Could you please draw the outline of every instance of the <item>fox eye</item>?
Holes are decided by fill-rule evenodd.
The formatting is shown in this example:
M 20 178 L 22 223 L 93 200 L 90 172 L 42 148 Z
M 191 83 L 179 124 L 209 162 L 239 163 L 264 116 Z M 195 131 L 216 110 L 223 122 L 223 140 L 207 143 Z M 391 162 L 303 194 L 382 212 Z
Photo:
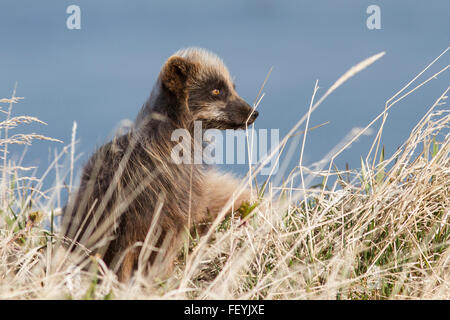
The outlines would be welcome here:
M 212 95 L 219 95 L 220 94 L 220 90 L 216 89 L 215 89 L 211 91 Z

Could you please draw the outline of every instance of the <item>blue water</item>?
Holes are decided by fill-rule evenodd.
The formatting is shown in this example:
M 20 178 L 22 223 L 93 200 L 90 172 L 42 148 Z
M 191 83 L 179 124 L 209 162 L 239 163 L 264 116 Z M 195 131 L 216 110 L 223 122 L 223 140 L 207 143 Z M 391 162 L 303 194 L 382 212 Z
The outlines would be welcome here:
M 350 67 L 375 53 L 387 51 L 383 58 L 347 82 L 327 99 L 312 116 L 310 126 L 326 122 L 331 123 L 309 133 L 303 162 L 307 165 L 320 159 L 354 127 L 365 126 L 383 110 L 385 101 L 401 88 L 449 45 L 450 18 L 450 2 L 446 0 L 422 1 L 405 0 L 389 1 L 342 0 L 298 1 L 253 0 L 241 1 L 92 1 L 64 1 L 58 0 L 44 1 L 2 0 L 0 4 L 0 97 L 9 97 L 17 81 L 17 95 L 26 98 L 14 107 L 14 113 L 36 116 L 49 124 L 24 126 L 12 132 L 36 132 L 70 142 L 73 121 L 78 122 L 78 151 L 84 155 L 77 162 L 78 169 L 96 147 L 105 142 L 122 119 L 134 119 L 140 107 L 148 96 L 162 64 L 174 51 L 187 46 L 200 46 L 216 52 L 224 59 L 236 81 L 238 91 L 244 99 L 252 103 L 268 71 L 273 66 L 273 71 L 264 90 L 265 95 L 259 107 L 260 115 L 254 128 L 278 128 L 282 138 L 307 110 L 315 82 L 319 80 L 319 96 Z M 392 154 L 408 135 L 411 129 L 448 85 L 450 79 L 448 74 L 444 74 L 397 105 L 391 111 L 384 131 L 386 154 Z M 54 149 L 63 147 L 55 143 L 37 141 L 28 149 L 24 164 L 38 166 L 38 176 L 43 172 L 54 155 Z M 347 161 L 353 169 L 360 166 L 360 156 L 367 153 L 374 136 L 363 137 L 335 161 L 341 169 Z M 366 7 L 377 3 L 381 9 L 381 30 L 369 30 L 366 26 Z M 66 29 L 66 9 L 71 3 L 81 7 L 81 30 Z M 429 76 L 450 62 L 448 53 L 425 76 Z M 226 169 L 242 174 L 248 166 L 236 165 Z M 292 168 L 299 156 L 299 147 L 293 158 L 288 168 Z M 11 156 L 18 158 L 21 148 L 14 148 Z

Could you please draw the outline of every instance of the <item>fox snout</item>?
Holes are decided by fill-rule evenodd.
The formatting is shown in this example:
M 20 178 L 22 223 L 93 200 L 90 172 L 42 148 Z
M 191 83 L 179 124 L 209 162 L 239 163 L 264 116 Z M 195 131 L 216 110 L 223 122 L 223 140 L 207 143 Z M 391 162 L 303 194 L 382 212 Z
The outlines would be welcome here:
M 229 115 L 231 126 L 235 129 L 245 129 L 246 125 L 251 125 L 255 121 L 259 114 L 259 113 L 240 97 L 237 97 L 229 102 L 226 109 Z

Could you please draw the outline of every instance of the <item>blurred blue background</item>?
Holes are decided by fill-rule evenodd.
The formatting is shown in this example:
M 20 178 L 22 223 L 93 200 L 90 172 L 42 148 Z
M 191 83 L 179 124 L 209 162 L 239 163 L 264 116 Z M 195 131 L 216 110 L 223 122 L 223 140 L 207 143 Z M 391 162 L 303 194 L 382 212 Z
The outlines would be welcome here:
M 343 0 L 289 1 L 285 0 L 205 1 L 145 1 L 53 0 L 45 1 L 1 0 L 0 7 L 0 97 L 9 97 L 17 81 L 17 95 L 26 98 L 14 107 L 13 113 L 36 116 L 49 124 L 24 126 L 10 132 L 38 132 L 70 143 L 73 120 L 78 124 L 78 151 L 84 154 L 76 164 L 79 169 L 96 147 L 106 142 L 122 119 L 133 119 L 148 96 L 162 64 L 174 51 L 187 46 L 199 46 L 209 49 L 223 58 L 235 79 L 239 94 L 249 102 L 253 102 L 268 71 L 273 66 L 273 71 L 264 90 L 265 95 L 258 109 L 260 113 L 255 128 L 278 128 L 282 138 L 307 110 L 316 79 L 320 82 L 319 97 L 351 66 L 376 53 L 386 51 L 384 57 L 346 83 L 329 97 L 312 116 L 310 127 L 325 122 L 331 123 L 309 133 L 303 162 L 307 165 L 321 159 L 354 127 L 364 127 L 383 110 L 385 102 L 448 46 L 450 25 L 448 0 L 422 1 L 407 0 L 387 1 Z M 391 155 L 409 134 L 411 129 L 448 85 L 450 76 L 444 74 L 397 105 L 390 111 L 383 138 L 387 155 Z M 53 158 L 55 148 L 61 149 L 62 145 L 36 140 L 27 152 L 24 165 L 39 165 L 38 175 L 43 172 Z M 364 136 L 336 160 L 341 169 L 347 161 L 353 169 L 360 166 L 360 155 L 366 155 L 374 136 Z M 81 30 L 69 30 L 66 26 L 66 9 L 71 3 L 81 7 Z M 381 7 L 381 30 L 369 30 L 366 25 L 367 7 L 375 3 Z M 424 76 L 429 76 L 450 62 L 447 54 Z M 243 174 L 248 166 L 233 165 L 227 169 Z M 298 160 L 299 148 L 288 167 L 293 167 Z

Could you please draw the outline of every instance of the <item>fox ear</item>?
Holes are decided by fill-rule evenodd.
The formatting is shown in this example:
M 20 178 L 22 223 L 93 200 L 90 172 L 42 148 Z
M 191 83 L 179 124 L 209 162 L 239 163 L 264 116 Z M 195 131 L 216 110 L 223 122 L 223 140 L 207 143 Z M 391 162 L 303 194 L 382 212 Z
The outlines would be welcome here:
M 174 56 L 169 58 L 163 67 L 161 73 L 161 80 L 164 86 L 173 93 L 179 97 L 186 97 L 186 87 L 187 79 L 195 73 L 196 66 L 194 63 L 190 62 L 183 58 L 178 56 Z

